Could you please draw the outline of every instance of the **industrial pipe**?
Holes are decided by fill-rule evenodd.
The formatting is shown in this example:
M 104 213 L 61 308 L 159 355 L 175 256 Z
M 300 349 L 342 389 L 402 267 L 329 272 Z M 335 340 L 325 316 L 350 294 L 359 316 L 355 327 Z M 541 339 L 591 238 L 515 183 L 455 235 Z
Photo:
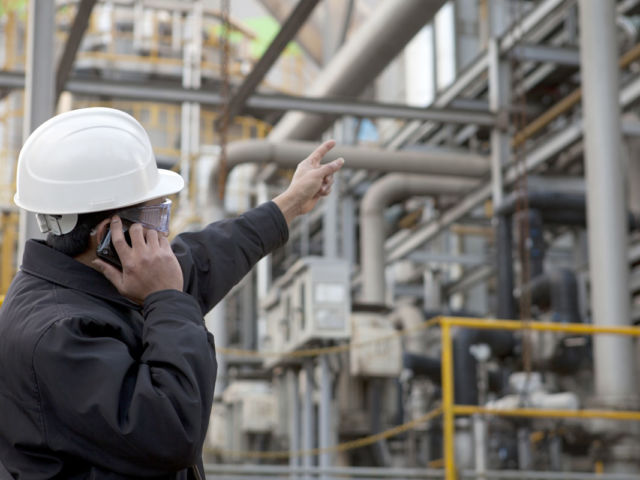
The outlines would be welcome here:
M 617 51 L 616 2 L 579 1 L 581 71 L 584 94 L 582 100 L 584 111 L 585 166 L 588 189 L 588 220 L 589 260 L 593 321 L 594 325 L 621 326 L 630 324 L 629 271 L 627 254 L 628 242 L 626 223 L 625 171 L 620 150 L 621 139 L 620 106 L 618 100 L 619 70 L 616 63 Z M 596 394 L 601 404 L 619 408 L 637 403 L 637 389 L 633 367 L 635 363 L 632 339 L 624 337 L 598 336 L 594 340 L 594 370 Z
M 577 280 L 574 272 L 568 269 L 559 269 L 546 274 L 539 275 L 530 281 L 531 282 L 522 289 L 529 294 L 533 304 L 543 307 L 550 307 L 552 311 L 552 321 L 560 323 L 580 323 L 582 320 L 579 309 Z
M 454 397 L 456 404 L 467 405 L 478 405 L 477 372 L 477 361 L 470 350 L 470 346 L 478 344 L 487 344 L 491 349 L 492 356 L 503 357 L 511 354 L 515 346 L 515 341 L 513 332 L 497 330 L 473 329 L 459 329 L 453 339 L 454 380 Z
M 341 157 L 345 158 L 347 167 L 355 169 L 365 169 L 371 171 L 450 175 L 466 177 L 481 177 L 488 172 L 489 158 L 479 155 L 454 151 L 392 151 L 343 145 L 337 145 L 325 156 L 326 162 Z M 230 143 L 227 150 L 227 169 L 230 170 L 241 163 L 264 164 L 273 163 L 282 168 L 294 168 L 319 145 L 315 142 L 256 140 L 245 140 Z
M 352 35 L 310 86 L 306 94 L 312 97 L 338 96 L 353 97 L 360 94 L 402 50 L 418 31 L 432 19 L 446 0 L 391 0 L 380 4 L 365 23 Z M 285 115 L 269 134 L 269 139 L 275 141 L 290 139 L 309 140 L 318 138 L 335 120 L 330 117 L 294 112 Z
M 360 210 L 360 234 L 362 278 L 362 301 L 366 303 L 385 304 L 385 232 L 384 209 L 391 203 L 417 195 L 461 194 L 478 184 L 474 180 L 440 176 L 432 176 L 397 174 L 391 174 L 382 178 L 370 186 L 362 200 Z
M 529 234 L 534 236 L 529 243 L 535 247 L 529 251 L 533 268 L 531 277 L 536 277 L 541 272 L 544 259 L 542 248 L 542 224 L 567 225 L 576 225 L 586 227 L 586 208 L 587 200 L 584 193 L 576 192 L 567 192 L 545 189 L 539 189 L 526 192 L 513 192 L 505 197 L 504 201 L 496 209 L 497 224 L 496 229 L 496 265 L 498 274 L 497 309 L 497 317 L 502 318 L 516 318 L 516 306 L 513 298 L 514 284 L 512 249 L 513 245 L 512 230 L 512 217 L 519 205 L 526 204 L 530 210 L 520 213 L 529 216 L 530 225 Z M 636 230 L 640 228 L 640 217 L 630 211 L 627 215 L 627 225 L 630 230 Z M 533 208 L 536 212 L 531 217 Z
M 455 399 L 457 404 L 473 405 L 478 405 L 477 378 L 477 364 L 469 364 L 462 359 L 456 364 L 457 359 L 456 354 L 460 355 L 464 353 L 462 349 L 454 351 L 454 374 L 455 392 L 465 392 L 472 383 L 476 386 L 475 391 L 468 395 L 461 396 L 460 399 L 456 394 Z M 441 360 L 430 356 L 417 354 L 409 352 L 403 352 L 403 368 L 410 370 L 414 376 L 427 378 L 437 385 L 441 385 Z M 491 370 L 488 376 L 488 387 L 490 391 L 500 393 L 503 389 L 506 382 L 505 377 L 501 371 L 495 371 Z M 504 340 L 510 341 L 507 336 L 503 336 L 503 338 L 497 341 L 502 344 Z M 469 366 L 473 367 L 473 371 L 465 371 L 464 368 Z M 475 343 L 488 343 L 483 341 L 479 341 Z M 474 403 L 463 403 L 471 401 Z M 469 343 L 467 347 L 472 346 Z

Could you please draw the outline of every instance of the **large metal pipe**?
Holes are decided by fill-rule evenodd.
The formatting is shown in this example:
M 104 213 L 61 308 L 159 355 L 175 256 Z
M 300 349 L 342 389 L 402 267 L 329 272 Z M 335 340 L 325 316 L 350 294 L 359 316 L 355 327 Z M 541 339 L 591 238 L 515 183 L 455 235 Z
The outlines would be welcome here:
M 628 325 L 630 321 L 630 301 L 628 283 L 628 243 L 625 175 L 620 148 L 622 139 L 621 130 L 620 106 L 618 101 L 619 69 L 616 61 L 617 51 L 616 2 L 589 0 L 581 0 L 579 4 L 580 14 L 581 71 L 584 93 L 582 100 L 584 115 L 585 163 L 588 192 L 587 202 L 589 253 L 593 322 L 598 325 Z M 621 407 L 636 401 L 636 385 L 633 368 L 634 363 L 632 338 L 623 336 L 596 336 L 594 340 L 594 367 L 596 394 L 603 405 Z
M 381 304 L 385 303 L 385 225 L 383 214 L 386 207 L 393 202 L 417 195 L 456 194 L 462 194 L 477 184 L 476 180 L 456 178 L 444 176 L 396 174 L 389 174 L 371 185 L 364 196 L 360 207 L 360 235 L 362 276 L 363 280 L 362 289 L 362 302 Z
M 485 175 L 489 168 L 489 160 L 484 156 L 447 150 L 441 151 L 392 151 L 343 145 L 337 145 L 325 156 L 326 162 L 341 157 L 345 158 L 349 168 L 383 172 L 395 172 L 450 175 L 469 177 L 479 177 Z M 229 170 L 242 163 L 263 164 L 273 163 L 282 168 L 295 168 L 298 163 L 312 152 L 317 146 L 317 142 L 287 141 L 276 142 L 268 140 L 244 140 L 229 144 L 227 155 L 227 166 Z
M 307 94 L 313 97 L 336 96 L 357 96 L 396 57 L 419 30 L 432 19 L 446 0 L 387 0 L 378 6 L 364 25 L 362 25 L 339 51 L 311 85 Z M 288 139 L 316 139 L 333 122 L 333 118 L 297 112 L 287 113 L 269 134 L 269 139 L 276 141 Z

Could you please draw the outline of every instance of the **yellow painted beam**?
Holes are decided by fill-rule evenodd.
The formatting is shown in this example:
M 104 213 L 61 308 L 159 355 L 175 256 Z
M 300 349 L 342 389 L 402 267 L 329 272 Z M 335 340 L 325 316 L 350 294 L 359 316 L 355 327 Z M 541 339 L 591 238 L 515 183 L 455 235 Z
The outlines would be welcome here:
M 640 336 L 640 327 L 630 327 L 598 326 L 589 324 L 538 322 L 525 322 L 509 320 L 483 319 L 475 319 L 460 317 L 440 317 L 440 323 L 443 325 L 480 329 L 513 330 L 525 330 L 544 331 L 590 335 L 595 334 L 613 334 L 633 336 Z
M 545 409 L 524 408 L 508 409 L 499 409 L 470 405 L 454 405 L 453 409 L 454 415 L 468 415 L 479 414 L 499 416 L 539 418 L 569 418 L 600 419 L 630 421 L 640 421 L 640 411 L 619 411 L 595 409 L 577 410 Z
M 454 388 L 453 369 L 452 344 L 450 327 L 445 321 L 441 325 L 441 335 L 442 357 L 441 365 L 442 373 L 442 408 L 443 414 L 444 448 L 445 480 L 456 480 L 455 458 L 454 437 Z

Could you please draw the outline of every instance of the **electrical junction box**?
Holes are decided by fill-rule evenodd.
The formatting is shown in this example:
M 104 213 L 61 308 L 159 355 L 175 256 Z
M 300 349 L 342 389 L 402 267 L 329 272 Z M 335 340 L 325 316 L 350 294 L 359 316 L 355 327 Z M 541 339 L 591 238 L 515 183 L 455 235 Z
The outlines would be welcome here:
M 245 433 L 269 433 L 275 428 L 277 417 L 276 400 L 269 384 L 265 382 L 249 381 L 234 381 L 224 392 L 222 398 L 224 403 L 227 407 L 227 412 L 232 420 L 231 430 Z
M 352 376 L 377 377 L 399 377 L 402 370 L 402 343 L 397 331 L 383 315 L 367 312 L 360 312 L 351 314 L 352 333 L 350 355 L 350 371 Z
M 273 286 L 262 305 L 267 321 L 267 337 L 262 345 L 263 350 L 287 353 L 306 348 L 322 340 L 349 340 L 351 333 L 349 318 L 351 306 L 350 295 L 350 264 L 345 260 L 320 257 L 305 257 L 296 262 L 284 275 L 274 282 Z M 268 367 L 287 360 L 282 358 L 267 357 L 265 362 Z

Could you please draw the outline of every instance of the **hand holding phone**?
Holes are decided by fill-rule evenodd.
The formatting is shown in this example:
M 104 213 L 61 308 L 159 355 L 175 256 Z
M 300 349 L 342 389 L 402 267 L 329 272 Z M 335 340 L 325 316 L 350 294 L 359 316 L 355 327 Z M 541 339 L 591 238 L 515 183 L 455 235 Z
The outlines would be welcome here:
M 111 231 L 108 225 L 106 234 L 98 246 L 96 253 L 98 257 L 108 262 L 122 271 L 122 266 L 120 258 L 113 244 Z M 125 240 L 131 248 L 132 245 L 129 229 L 129 225 L 123 221 L 123 232 Z
M 136 303 L 142 304 L 147 296 L 154 292 L 171 289 L 182 291 L 183 287 L 183 274 L 179 263 L 166 236 L 153 229 L 145 229 L 142 224 L 137 223 L 126 225 L 119 216 L 114 216 L 111 221 L 110 230 L 97 249 L 98 257 L 91 264 L 106 277 L 117 289 L 124 296 Z

